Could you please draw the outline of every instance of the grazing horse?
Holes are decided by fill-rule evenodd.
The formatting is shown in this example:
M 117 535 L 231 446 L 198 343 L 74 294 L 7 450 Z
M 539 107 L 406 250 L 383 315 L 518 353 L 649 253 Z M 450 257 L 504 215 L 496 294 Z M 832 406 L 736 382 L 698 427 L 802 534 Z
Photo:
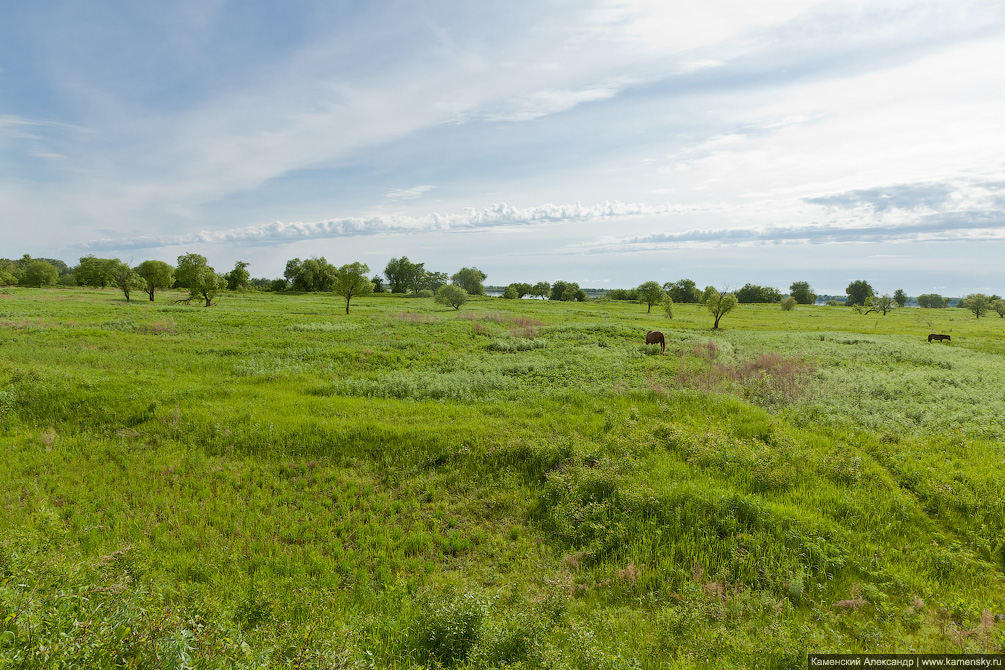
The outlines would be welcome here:
M 951 341 L 950 335 L 946 334 L 937 334 L 933 333 L 928 335 L 928 342 L 930 343 L 934 340 L 941 341 L 939 342 L 946 341 Z
M 665 339 L 663 333 L 659 331 L 648 331 L 645 341 L 647 345 L 654 344 L 661 344 L 661 353 L 665 353 Z

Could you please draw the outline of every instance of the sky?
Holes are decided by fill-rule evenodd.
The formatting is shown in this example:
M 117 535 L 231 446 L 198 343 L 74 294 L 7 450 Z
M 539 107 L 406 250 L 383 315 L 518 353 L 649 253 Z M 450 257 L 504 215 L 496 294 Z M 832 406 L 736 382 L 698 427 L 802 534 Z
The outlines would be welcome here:
M 816 0 L 511 0 L 500 2 L 373 0 L 182 0 L 152 4 L 133 0 L 38 0 L 0 5 L 0 257 L 55 257 L 74 265 L 87 254 L 135 263 L 199 252 L 221 273 L 245 260 L 253 277 L 281 277 L 287 259 L 322 256 L 335 265 L 363 261 L 375 275 L 400 255 L 447 274 L 477 266 L 491 285 L 562 280 L 597 289 L 682 280 L 734 290 L 749 282 L 786 290 L 793 281 L 808 281 L 818 293 L 843 294 L 848 282 L 865 278 L 878 293 L 1005 294 L 1005 4 L 999 0 L 820 1 Z

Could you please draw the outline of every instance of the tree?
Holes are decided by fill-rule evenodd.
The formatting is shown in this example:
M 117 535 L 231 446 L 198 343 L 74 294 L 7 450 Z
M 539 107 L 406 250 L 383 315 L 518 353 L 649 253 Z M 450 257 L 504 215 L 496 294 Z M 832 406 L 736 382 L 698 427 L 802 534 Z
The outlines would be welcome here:
M 468 294 L 466 290 L 454 284 L 447 284 L 440 287 L 436 293 L 435 300 L 436 303 L 450 306 L 457 310 L 468 301 Z
M 910 297 L 901 289 L 897 289 L 893 295 L 893 300 L 896 302 L 897 306 L 901 308 L 905 307 Z
M 287 260 L 284 271 L 284 277 L 289 287 L 293 285 L 295 278 L 301 273 L 302 261 L 298 258 Z
M 507 285 L 507 292 L 511 287 L 515 293 L 515 298 L 521 299 L 526 295 L 532 294 L 533 288 L 529 283 L 521 282 L 517 282 Z
M 940 309 L 948 306 L 948 301 L 939 294 L 922 294 L 917 297 L 917 300 L 920 308 L 933 308 Z
M 585 301 L 587 297 L 584 291 L 579 287 L 578 283 L 572 282 L 567 282 L 559 280 L 554 283 L 551 287 L 550 296 L 550 300 L 573 301 Z
M 655 281 L 646 281 L 638 287 L 639 303 L 647 305 L 647 314 L 651 313 L 651 307 L 655 304 L 661 303 L 667 294 L 659 283 Z
M 293 270 L 292 283 L 293 290 L 308 292 L 322 292 L 332 290 L 338 270 L 322 256 L 308 259 L 302 262 L 296 259 L 287 263 L 287 271 Z M 295 265 L 290 265 L 295 261 Z
M 201 298 L 205 300 L 205 307 L 212 306 L 212 299 L 227 286 L 226 280 L 211 267 L 204 265 L 198 265 L 193 267 L 188 276 L 189 299 Z
M 449 276 L 444 272 L 435 272 L 423 270 L 421 278 L 419 282 L 419 288 L 416 290 L 428 290 L 434 293 L 442 286 L 449 282 Z
M 54 266 L 47 262 L 42 260 L 32 260 L 26 264 L 20 284 L 25 286 L 41 288 L 54 285 L 57 282 L 59 275 L 58 269 Z
M 519 294 L 516 288 L 511 284 L 505 288 L 502 297 L 506 299 L 516 300 L 520 298 Z
M 92 255 L 79 258 L 79 264 L 74 270 L 74 278 L 77 285 L 99 288 L 105 288 L 112 283 L 112 275 L 117 269 L 119 259 L 112 259 L 98 258 Z
M 779 291 L 771 287 L 764 287 L 747 283 L 739 290 L 735 294 L 739 303 L 769 303 L 781 301 L 781 295 Z
M 188 253 L 178 257 L 175 273 L 175 278 L 177 286 L 181 288 L 191 288 L 197 276 L 202 273 L 202 268 L 207 267 L 207 260 L 204 256 L 193 253 Z
M 531 291 L 531 295 L 544 299 L 548 297 L 550 293 L 551 287 L 549 282 L 545 282 L 537 282 L 533 287 Z
M 410 262 L 406 256 L 399 258 L 392 258 L 385 267 L 384 274 L 387 278 L 392 293 L 406 293 L 410 287 L 414 285 L 422 271 L 422 264 L 417 265 Z
M 702 293 L 696 286 L 695 282 L 689 279 L 682 279 L 674 283 L 666 283 L 663 287 L 675 303 L 699 303 L 702 297 Z
M 120 288 L 123 292 L 127 302 L 131 302 L 130 294 L 133 289 L 142 289 L 145 283 L 138 273 L 125 262 L 118 262 L 111 268 L 110 279 L 110 283 L 114 286 Z
M 370 280 L 374 287 L 373 293 L 385 293 L 384 282 L 384 278 L 380 275 L 374 275 Z
M 169 264 L 165 262 L 156 260 L 146 260 L 139 264 L 136 271 L 144 283 L 143 289 L 148 295 L 150 301 L 154 301 L 154 297 L 156 289 L 166 289 L 171 287 L 175 281 L 174 274 L 174 268 Z
M 250 279 L 250 273 L 245 269 L 251 264 L 243 261 L 237 261 L 233 270 L 232 270 L 224 276 L 227 282 L 227 288 L 232 291 L 241 290 L 246 290 Z
M 21 272 L 17 265 L 12 261 L 8 259 L 0 259 L 0 285 L 7 286 L 18 284 Z
M 365 276 L 369 271 L 368 265 L 357 262 L 340 266 L 334 285 L 333 293 L 345 297 L 346 309 L 348 315 L 350 302 L 353 297 L 367 295 L 373 292 L 374 284 Z
M 721 317 L 733 309 L 738 303 L 736 296 L 732 293 L 721 293 L 713 288 L 711 292 L 707 293 L 705 300 L 706 307 L 714 318 L 714 324 L 713 329 L 718 329 Z
M 815 304 L 817 297 L 811 288 L 809 282 L 801 281 L 795 281 L 790 286 L 790 295 L 800 304 Z
M 879 297 L 870 296 L 865 299 L 864 306 L 868 308 L 865 313 L 867 314 L 874 311 L 881 312 L 884 316 L 895 307 L 896 303 L 895 299 L 888 294 L 884 294 Z
M 782 310 L 787 311 L 792 311 L 799 302 L 794 296 L 791 295 L 782 300 L 780 305 Z
M 483 295 L 485 291 L 483 283 L 488 276 L 476 268 L 466 268 L 466 266 L 450 277 L 453 284 L 462 288 L 469 294 L 474 295 Z
M 998 313 L 1000 317 L 1005 318 L 1005 300 L 999 298 L 995 300 L 991 301 L 990 307 L 994 312 Z
M 672 319 L 673 317 L 673 305 L 674 307 L 673 299 L 669 295 L 664 292 L 664 295 L 662 303 L 663 308 L 667 318 Z
M 987 295 L 980 293 L 974 293 L 967 296 L 961 302 L 963 307 L 970 310 L 978 319 L 982 316 L 986 315 L 991 308 L 991 300 Z
M 874 291 L 870 284 L 864 280 L 855 280 L 849 284 L 845 291 L 848 297 L 846 304 L 850 306 L 855 305 L 865 306 L 865 299 L 874 295 Z
M 701 304 L 707 304 L 708 299 L 712 294 L 717 292 L 713 286 L 710 285 L 705 287 L 704 291 L 702 292 L 700 300 Z

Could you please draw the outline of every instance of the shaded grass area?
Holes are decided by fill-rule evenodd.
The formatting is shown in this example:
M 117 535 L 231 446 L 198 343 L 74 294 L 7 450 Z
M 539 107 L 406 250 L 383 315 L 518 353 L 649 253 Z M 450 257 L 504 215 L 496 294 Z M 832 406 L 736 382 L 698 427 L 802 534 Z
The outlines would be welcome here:
M 1003 523 L 1001 358 L 990 345 L 1001 323 L 963 321 L 957 313 L 861 315 L 840 308 L 740 308 L 715 335 L 699 309 L 677 306 L 674 321 L 655 321 L 635 304 L 475 300 L 460 314 L 417 298 L 366 297 L 348 318 L 325 296 L 233 295 L 212 310 L 159 303 L 125 305 L 109 292 L 16 290 L 0 298 L 0 441 L 8 467 L 0 471 L 0 660 L 24 667 L 423 667 L 805 667 L 807 651 L 1002 651 Z M 654 324 L 667 334 L 667 356 L 656 355 L 641 339 Z M 917 331 L 953 331 L 953 346 L 928 345 Z

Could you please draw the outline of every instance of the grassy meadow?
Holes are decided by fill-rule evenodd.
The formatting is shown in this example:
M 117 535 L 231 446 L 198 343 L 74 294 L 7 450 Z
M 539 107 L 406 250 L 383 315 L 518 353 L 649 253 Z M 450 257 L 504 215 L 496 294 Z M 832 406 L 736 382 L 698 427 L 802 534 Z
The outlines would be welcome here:
M 897 309 L 885 317 L 840 307 L 738 306 L 715 332 L 703 307 L 677 304 L 672 319 L 637 304 L 598 300 L 583 303 L 475 298 L 458 312 L 425 299 L 377 294 L 345 304 L 334 295 L 226 294 L 211 308 L 174 304 L 172 292 L 129 303 L 111 289 L 0 289 L 0 668 L 721 668 L 804 668 L 807 652 L 1005 652 L 1005 318 L 975 318 L 968 310 Z M 650 328 L 666 333 L 667 354 L 642 343 Z M 929 332 L 952 334 L 952 344 L 927 343 Z

